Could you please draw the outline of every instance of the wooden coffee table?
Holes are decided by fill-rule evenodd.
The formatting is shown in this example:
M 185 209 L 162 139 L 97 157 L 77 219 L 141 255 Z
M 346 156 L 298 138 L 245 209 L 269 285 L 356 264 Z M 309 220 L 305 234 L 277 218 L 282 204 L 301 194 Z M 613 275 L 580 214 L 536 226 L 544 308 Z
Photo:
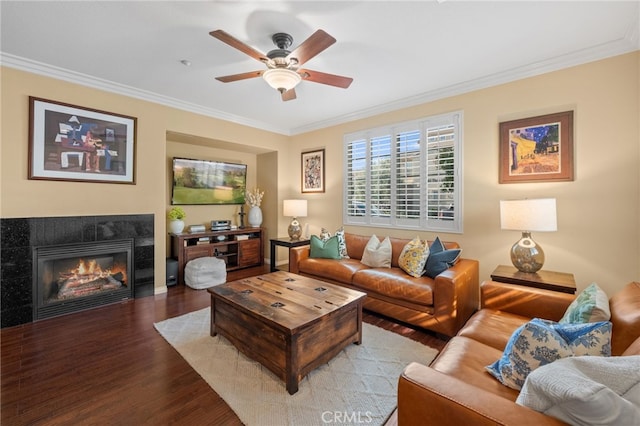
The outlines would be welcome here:
M 219 334 L 227 339 L 244 354 L 265 366 L 285 382 L 287 391 L 291 394 L 297 393 L 299 383 L 310 371 L 330 360 L 351 343 L 360 344 L 362 340 L 362 305 L 367 294 L 283 271 L 272 273 L 222 284 L 208 289 L 211 296 L 211 336 Z

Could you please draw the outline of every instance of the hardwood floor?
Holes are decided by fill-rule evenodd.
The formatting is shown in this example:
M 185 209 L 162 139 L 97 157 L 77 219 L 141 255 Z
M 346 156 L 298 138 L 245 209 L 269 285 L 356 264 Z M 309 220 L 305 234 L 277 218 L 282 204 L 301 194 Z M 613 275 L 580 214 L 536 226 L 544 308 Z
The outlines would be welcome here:
M 205 290 L 193 290 L 183 285 L 170 288 L 166 294 L 137 299 L 88 311 L 0 330 L 1 350 L 0 422 L 3 426 L 20 425 L 241 425 L 240 421 L 230 408 L 165 340 L 155 330 L 153 323 L 210 306 L 210 296 Z M 428 332 L 398 324 L 370 313 L 365 313 L 364 321 L 388 329 L 440 350 L 446 342 Z M 232 280 L 268 272 L 267 266 L 229 273 L 227 279 Z

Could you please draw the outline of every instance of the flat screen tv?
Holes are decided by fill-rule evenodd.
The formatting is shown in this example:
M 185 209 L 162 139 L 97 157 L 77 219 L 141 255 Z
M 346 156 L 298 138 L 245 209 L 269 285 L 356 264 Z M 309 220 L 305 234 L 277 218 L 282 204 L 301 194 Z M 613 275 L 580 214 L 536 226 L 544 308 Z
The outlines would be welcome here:
M 246 182 L 247 165 L 218 161 L 213 161 L 178 158 L 173 158 L 172 205 L 208 205 L 245 204 Z

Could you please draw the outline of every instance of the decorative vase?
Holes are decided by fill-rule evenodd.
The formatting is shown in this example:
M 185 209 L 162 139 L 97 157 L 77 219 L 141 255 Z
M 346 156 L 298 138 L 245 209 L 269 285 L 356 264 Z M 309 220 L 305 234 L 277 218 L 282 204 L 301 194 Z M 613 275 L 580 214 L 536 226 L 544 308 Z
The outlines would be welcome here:
M 263 219 L 262 214 L 261 208 L 258 206 L 252 206 L 249 211 L 248 216 L 248 223 L 253 227 L 259 227 L 261 224 Z
M 183 220 L 172 220 L 169 222 L 169 226 L 171 233 L 178 234 L 182 233 L 183 230 L 185 226 L 185 224 Z

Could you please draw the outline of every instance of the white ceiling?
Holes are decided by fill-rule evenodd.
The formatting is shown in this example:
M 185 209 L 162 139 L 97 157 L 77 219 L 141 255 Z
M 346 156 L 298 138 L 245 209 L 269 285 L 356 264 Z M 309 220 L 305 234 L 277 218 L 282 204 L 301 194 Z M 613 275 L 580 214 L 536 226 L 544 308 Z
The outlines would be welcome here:
M 130 2 L 1 1 L 1 64 L 244 124 L 290 135 L 489 86 L 639 49 L 640 1 L 630 1 L 420 1 L 144 1 Z M 305 64 L 305 68 L 354 78 L 352 85 L 346 90 L 303 80 L 296 89 L 298 99 L 286 102 L 260 78 L 221 84 L 213 77 L 264 69 L 264 65 L 208 35 L 214 29 L 222 29 L 265 54 L 273 48 L 271 34 L 284 31 L 294 36 L 293 49 L 318 29 L 323 29 L 337 39 L 336 43 Z M 183 58 L 191 62 L 191 67 L 180 64 Z

